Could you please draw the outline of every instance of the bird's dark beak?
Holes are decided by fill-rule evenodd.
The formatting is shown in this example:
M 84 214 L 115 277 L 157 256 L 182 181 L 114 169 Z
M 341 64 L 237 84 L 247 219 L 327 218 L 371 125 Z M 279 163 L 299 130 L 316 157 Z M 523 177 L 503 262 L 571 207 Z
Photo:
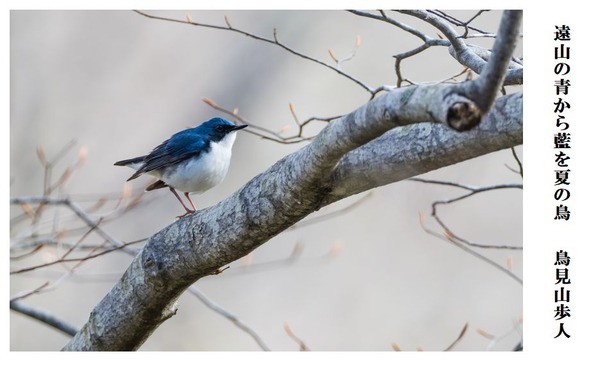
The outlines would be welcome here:
M 235 126 L 231 128 L 231 131 L 234 131 L 242 129 L 247 127 L 248 125 L 246 124 L 241 125 Z

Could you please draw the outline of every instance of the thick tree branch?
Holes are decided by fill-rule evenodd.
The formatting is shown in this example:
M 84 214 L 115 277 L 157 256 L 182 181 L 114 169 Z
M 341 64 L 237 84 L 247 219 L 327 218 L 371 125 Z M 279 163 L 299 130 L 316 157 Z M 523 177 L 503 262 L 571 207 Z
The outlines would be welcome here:
M 467 132 L 452 132 L 443 124 L 419 123 L 392 130 L 380 137 L 346 154 L 332 173 L 331 184 L 332 190 L 327 196 L 324 202 L 329 203 L 380 186 L 395 182 L 433 170 L 485 154 L 522 144 L 523 97 L 521 92 L 498 98 L 492 110 L 477 127 Z
M 500 24 L 500 28 L 492 49 L 492 53 L 487 65 L 480 74 L 480 78 L 477 79 L 469 86 L 475 89 L 474 93 L 480 97 L 480 109 L 487 111 L 492 104 L 500 87 L 501 87 L 506 76 L 506 70 L 511 60 L 517 41 L 522 18 L 522 11 L 516 10 L 514 11 L 504 11 Z
M 63 350 L 136 350 L 164 320 L 175 314 L 175 302 L 186 288 L 200 278 L 214 273 L 221 267 L 243 256 L 326 204 L 358 192 L 361 184 L 352 184 L 352 176 L 360 173 L 360 165 L 350 158 L 362 148 L 373 156 L 372 169 L 377 170 L 377 153 L 368 144 L 393 128 L 424 122 L 439 123 L 446 126 L 413 133 L 412 137 L 433 140 L 420 143 L 421 149 L 410 150 L 411 160 L 399 162 L 396 168 L 416 175 L 438 167 L 435 162 L 437 154 L 446 155 L 446 165 L 496 150 L 501 147 L 490 134 L 486 143 L 486 129 L 480 129 L 481 140 L 475 135 L 466 137 L 449 129 L 467 130 L 477 125 L 486 112 L 485 105 L 476 101 L 483 93 L 476 88 L 472 96 L 466 96 L 472 82 L 451 85 L 420 85 L 397 89 L 376 98 L 352 112 L 329 123 L 309 145 L 285 157 L 218 204 L 177 221 L 151 237 L 117 284 L 93 310 L 88 321 L 72 340 L 65 346 Z M 497 124 L 500 138 L 509 138 L 504 147 L 513 146 L 521 142 L 520 129 L 506 129 L 499 120 Z M 496 109 L 502 111 L 510 101 L 518 106 L 519 96 L 500 99 Z M 402 137 L 394 138 L 391 134 L 386 142 L 394 142 L 394 147 L 401 148 Z M 493 124 L 497 114 L 493 114 L 482 125 Z M 500 70 L 505 73 L 507 64 L 501 61 Z M 498 88 L 490 78 L 490 88 Z M 520 123 L 520 117 L 508 122 Z M 372 186 L 385 184 L 370 182 Z

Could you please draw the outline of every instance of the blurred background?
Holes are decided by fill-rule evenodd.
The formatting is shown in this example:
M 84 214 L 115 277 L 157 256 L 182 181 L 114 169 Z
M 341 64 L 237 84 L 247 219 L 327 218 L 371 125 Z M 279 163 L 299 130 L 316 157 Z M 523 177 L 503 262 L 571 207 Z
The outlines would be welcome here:
M 295 56 L 279 47 L 233 32 L 150 19 L 130 11 L 11 11 L 11 70 L 10 197 L 42 196 L 45 176 L 37 151 L 40 146 L 48 159 L 62 156 L 53 171 L 55 180 L 72 161 L 86 157 L 55 196 L 67 195 L 87 209 L 103 196 L 108 202 L 90 213 L 93 217 L 110 216 L 132 171 L 113 165 L 114 161 L 145 154 L 177 131 L 194 126 L 215 115 L 233 119 L 202 102 L 205 97 L 259 125 L 292 135 L 297 129 L 288 105 L 292 103 L 299 120 L 345 114 L 366 102 L 371 96 L 355 83 L 322 66 Z M 453 350 L 512 350 L 521 338 L 522 288 L 515 280 L 471 254 L 424 231 L 418 215 L 422 211 L 426 227 L 442 232 L 430 215 L 432 203 L 466 193 L 453 187 L 402 181 L 335 203 L 307 219 L 334 213 L 332 217 L 283 232 L 220 275 L 200 279 L 194 286 L 254 330 L 272 350 L 299 350 L 299 343 L 285 331 L 285 325 L 312 350 L 445 350 L 458 336 L 466 323 L 469 328 Z M 421 41 L 391 25 L 339 11 L 151 11 L 155 15 L 226 27 L 224 15 L 233 27 L 271 39 L 276 28 L 278 40 L 293 49 L 333 65 L 329 50 L 339 59 L 352 55 L 358 36 L 361 44 L 352 58 L 340 65 L 344 71 L 372 87 L 396 84 L 393 55 L 418 47 Z M 84 262 L 72 273 L 68 263 L 11 276 L 11 297 L 47 284 L 52 287 L 27 297 L 23 302 L 52 313 L 79 328 L 88 318 L 90 311 L 109 290 L 132 261 L 126 253 L 116 252 Z M 144 344 L 141 350 L 259 350 L 256 341 L 188 292 L 180 298 L 177 315 L 165 322 Z M 440 215 L 455 234 L 475 242 L 518 246 L 522 244 L 522 192 L 518 190 L 490 191 L 439 209 Z M 215 204 L 281 158 L 304 144 L 283 145 L 241 132 L 234 147 L 230 171 L 224 183 L 200 196 L 191 195 L 199 209 Z M 174 221 L 182 207 L 167 190 L 144 193 L 141 205 L 101 225 L 111 235 L 125 242 L 146 238 Z M 522 182 L 511 150 L 504 150 L 425 174 L 425 178 L 478 186 Z M 60 350 L 69 337 L 20 313 L 10 312 L 11 350 Z M 463 67 L 448 55 L 447 49 L 439 46 L 403 62 L 403 76 L 414 82 L 435 82 L 459 73 Z M 522 253 L 517 249 L 475 249 L 522 278 Z M 58 259 L 65 250 L 46 246 L 28 258 L 11 260 L 11 270 Z M 28 234 L 29 225 L 20 206 L 11 206 L 12 242 Z M 46 231 L 73 218 L 71 212 L 58 207 L 39 223 Z M 502 12 L 486 12 L 472 24 L 495 33 Z M 393 16 L 435 38 L 437 30 L 411 17 Z M 149 180 L 138 179 L 130 184 L 134 193 L 144 188 Z M 315 121 L 304 130 L 314 136 L 324 124 Z M 484 37 L 469 42 L 490 48 L 494 41 Z M 450 12 L 465 21 L 477 11 Z M 74 244 L 85 231 L 64 240 Z M 302 248 L 297 257 L 290 257 L 295 249 Z

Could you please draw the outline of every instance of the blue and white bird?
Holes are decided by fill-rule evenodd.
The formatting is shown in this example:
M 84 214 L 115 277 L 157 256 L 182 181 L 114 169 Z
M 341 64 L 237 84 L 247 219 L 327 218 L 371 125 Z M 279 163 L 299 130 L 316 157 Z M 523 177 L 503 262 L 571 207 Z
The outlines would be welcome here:
M 219 184 L 226 176 L 230 163 L 232 147 L 236 137 L 236 131 L 247 127 L 247 125 L 237 125 L 227 120 L 220 118 L 212 118 L 196 127 L 178 132 L 155 148 L 147 155 L 137 157 L 116 162 L 115 166 L 127 166 L 137 171 L 127 181 L 133 180 L 143 174 L 148 174 L 159 179 L 147 187 L 146 192 L 166 187 L 175 195 L 186 211 L 180 218 L 197 211 L 189 193 L 202 193 Z M 176 191 L 182 191 L 191 205 L 191 209 L 186 206 Z

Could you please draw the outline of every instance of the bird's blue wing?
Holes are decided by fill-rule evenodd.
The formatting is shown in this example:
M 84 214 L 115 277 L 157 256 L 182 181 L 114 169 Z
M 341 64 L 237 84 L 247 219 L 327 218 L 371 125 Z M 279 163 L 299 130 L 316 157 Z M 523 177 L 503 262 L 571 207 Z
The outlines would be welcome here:
M 135 179 L 141 175 L 148 172 L 165 168 L 182 162 L 198 155 L 203 152 L 206 152 L 210 146 L 210 139 L 207 135 L 194 131 L 196 129 L 188 129 L 175 134 L 172 137 L 153 149 L 151 153 L 144 157 L 143 165 L 129 180 Z

